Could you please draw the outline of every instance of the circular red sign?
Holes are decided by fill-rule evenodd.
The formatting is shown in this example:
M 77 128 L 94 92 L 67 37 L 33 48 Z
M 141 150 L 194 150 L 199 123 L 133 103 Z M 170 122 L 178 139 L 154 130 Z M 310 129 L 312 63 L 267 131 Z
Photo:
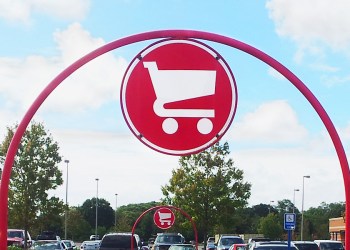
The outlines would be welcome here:
M 153 219 L 156 226 L 161 229 L 167 229 L 171 227 L 174 224 L 175 220 L 175 216 L 172 210 L 166 207 L 162 207 L 158 209 L 157 209 L 155 213 L 154 214 Z
M 232 121 L 236 110 L 237 96 L 236 86 L 233 74 L 224 60 L 216 51 L 204 44 L 193 40 L 173 40 L 169 39 L 152 44 L 136 56 L 130 64 L 124 76 L 121 89 L 121 105 L 124 117 L 129 127 L 139 140 L 153 149 L 167 154 L 178 155 L 186 155 L 199 152 L 209 147 L 218 141 L 226 132 Z

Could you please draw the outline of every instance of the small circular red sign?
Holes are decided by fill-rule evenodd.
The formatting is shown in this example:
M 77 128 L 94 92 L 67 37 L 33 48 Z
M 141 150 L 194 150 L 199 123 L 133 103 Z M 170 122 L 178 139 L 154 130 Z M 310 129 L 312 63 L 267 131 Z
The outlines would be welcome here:
M 133 59 L 124 76 L 121 89 L 121 105 L 124 117 L 129 127 L 139 140 L 151 148 L 166 154 L 179 155 L 186 155 L 199 152 L 214 144 L 222 137 L 229 127 L 233 119 L 236 110 L 237 98 L 236 84 L 232 73 L 224 59 L 215 51 L 208 46 L 195 40 L 176 40 L 168 39 L 153 44 L 146 48 Z
M 175 220 L 175 216 L 172 210 L 166 207 L 162 207 L 158 209 L 157 209 L 155 213 L 154 214 L 153 219 L 156 226 L 161 229 L 167 229 L 171 227 L 174 224 Z

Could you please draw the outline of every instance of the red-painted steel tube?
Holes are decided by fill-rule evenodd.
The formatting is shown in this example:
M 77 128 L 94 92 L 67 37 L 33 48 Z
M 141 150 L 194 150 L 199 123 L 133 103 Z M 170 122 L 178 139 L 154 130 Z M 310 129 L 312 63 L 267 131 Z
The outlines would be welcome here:
M 19 125 L 10 144 L 6 157 L 3 170 L 0 188 L 0 249 L 6 249 L 7 226 L 8 198 L 8 193 L 10 177 L 13 163 L 21 139 L 30 121 L 41 105 L 57 86 L 74 72 L 81 67 L 97 57 L 115 49 L 131 44 L 152 39 L 171 38 L 189 38 L 200 39 L 220 43 L 237 49 L 247 53 L 264 62 L 273 68 L 289 80 L 305 97 L 316 111 L 327 130 L 330 136 L 336 151 L 342 171 L 345 189 L 346 209 L 346 219 L 345 223 L 346 227 L 345 240 L 346 249 L 350 250 L 350 233 L 347 232 L 350 228 L 350 177 L 348 161 L 342 143 L 334 125 L 326 112 L 318 100 L 302 81 L 298 78 L 289 70 L 275 59 L 263 52 L 249 45 L 229 37 L 207 32 L 191 30 L 160 30 L 147 32 L 129 36 L 109 43 L 91 52 L 75 62 L 63 71 L 47 85 L 47 86 L 39 95 L 28 110 Z

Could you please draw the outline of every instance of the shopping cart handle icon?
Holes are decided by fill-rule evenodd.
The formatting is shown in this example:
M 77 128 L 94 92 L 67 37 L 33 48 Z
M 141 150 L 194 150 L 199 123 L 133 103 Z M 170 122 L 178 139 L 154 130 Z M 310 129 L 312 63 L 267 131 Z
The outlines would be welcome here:
M 203 134 L 211 133 L 213 126 L 212 122 L 208 118 L 215 118 L 215 109 L 167 109 L 163 106 L 168 103 L 213 95 L 215 94 L 216 72 L 215 70 L 159 70 L 155 61 L 148 62 L 143 62 L 144 67 L 148 69 L 153 86 L 156 95 L 156 99 L 153 105 L 153 109 L 156 115 L 167 118 L 163 122 L 163 131 L 169 134 L 172 134 L 176 132 L 178 128 L 178 122 L 172 117 L 200 118 L 197 124 L 198 131 Z

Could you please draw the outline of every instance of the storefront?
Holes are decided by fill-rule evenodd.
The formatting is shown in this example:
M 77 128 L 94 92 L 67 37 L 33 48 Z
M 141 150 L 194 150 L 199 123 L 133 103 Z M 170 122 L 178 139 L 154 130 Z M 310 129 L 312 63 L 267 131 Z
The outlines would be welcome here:
M 329 221 L 329 228 L 330 238 L 331 240 L 335 240 L 342 241 L 344 244 L 345 240 L 345 218 L 343 217 L 340 217 L 336 218 L 330 218 Z

